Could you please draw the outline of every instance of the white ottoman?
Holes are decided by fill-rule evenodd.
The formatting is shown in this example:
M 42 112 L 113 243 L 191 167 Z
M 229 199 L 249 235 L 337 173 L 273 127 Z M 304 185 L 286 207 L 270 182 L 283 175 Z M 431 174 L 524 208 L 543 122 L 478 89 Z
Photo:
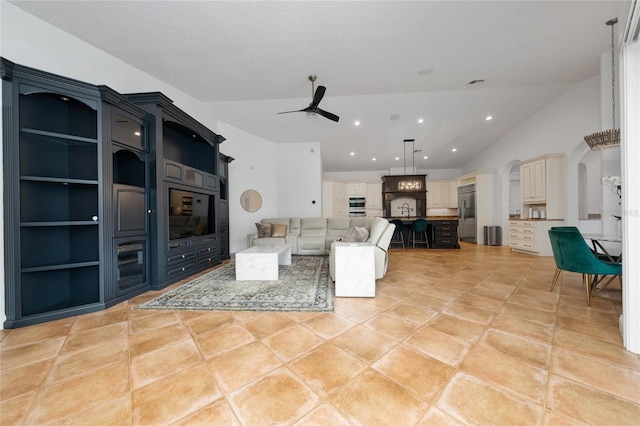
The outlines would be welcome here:
M 335 293 L 336 297 L 375 297 L 375 262 L 374 245 L 369 243 L 334 242 L 335 260 L 334 259 L 335 268 Z
M 259 245 L 235 253 L 235 264 L 236 280 L 278 280 L 278 265 L 291 265 L 291 248 L 287 245 Z

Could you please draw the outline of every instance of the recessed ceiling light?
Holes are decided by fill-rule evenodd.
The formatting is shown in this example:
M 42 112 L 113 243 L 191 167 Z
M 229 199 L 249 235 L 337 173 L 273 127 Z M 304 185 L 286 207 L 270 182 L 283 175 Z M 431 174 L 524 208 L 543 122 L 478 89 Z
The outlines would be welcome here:
M 400 158 L 401 157 L 395 157 L 395 159 L 397 162 Z
M 435 70 L 432 68 L 425 68 L 427 69 L 420 70 L 417 74 L 422 76 L 431 74 Z
M 489 116 L 486 117 L 485 120 L 488 121 L 492 120 L 493 117 L 489 115 Z
M 142 134 L 138 131 L 135 131 L 134 134 L 135 136 L 139 136 Z
M 423 159 L 428 159 L 428 156 L 424 156 Z
M 375 156 L 373 159 L 372 157 L 372 161 L 376 161 L 376 160 Z
M 400 117 L 400 115 L 399 114 L 394 114 L 390 116 L 390 119 L 396 121 L 394 120 L 398 120 Z
M 359 126 L 360 125 L 360 121 L 355 121 L 354 124 L 355 126 Z
M 456 152 L 457 150 L 457 148 L 453 148 L 452 147 L 451 152 Z
M 424 122 L 424 119 L 420 118 L 418 119 L 418 123 L 420 123 L 420 124 Z
M 355 155 L 355 152 L 350 152 L 350 155 L 353 156 Z

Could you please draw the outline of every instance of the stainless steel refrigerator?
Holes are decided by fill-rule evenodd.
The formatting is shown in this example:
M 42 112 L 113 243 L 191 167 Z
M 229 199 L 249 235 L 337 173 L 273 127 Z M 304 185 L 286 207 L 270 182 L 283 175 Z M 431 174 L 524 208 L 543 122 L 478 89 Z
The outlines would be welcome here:
M 475 184 L 458 186 L 458 207 L 459 215 L 458 234 L 459 240 L 463 241 L 476 243 L 476 188 Z

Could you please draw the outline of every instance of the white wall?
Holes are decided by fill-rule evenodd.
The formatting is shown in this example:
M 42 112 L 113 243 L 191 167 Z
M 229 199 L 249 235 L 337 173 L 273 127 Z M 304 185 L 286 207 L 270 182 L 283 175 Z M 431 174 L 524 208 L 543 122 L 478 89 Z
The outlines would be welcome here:
M 578 190 L 578 163 L 588 148 L 583 139 L 585 135 L 600 130 L 600 91 L 599 77 L 593 77 L 572 86 L 521 124 L 508 133 L 473 160 L 464 166 L 463 171 L 469 173 L 480 170 L 494 171 L 498 173 L 499 179 L 498 193 L 502 194 L 503 201 L 499 210 L 500 224 L 506 229 L 509 211 L 507 198 L 509 193 L 509 175 L 513 164 L 519 161 L 524 161 L 545 154 L 560 153 L 568 156 L 580 154 L 574 163 L 568 162 L 567 199 L 565 203 L 565 218 L 569 223 L 577 224 L 578 216 Z M 602 191 L 600 185 L 593 191 Z M 480 198 L 477 203 L 483 203 Z
M 589 150 L 582 158 L 581 161 L 586 167 L 586 184 L 587 188 L 596 188 L 601 185 L 602 169 L 602 152 Z M 588 191 L 585 199 L 586 209 L 588 214 L 602 213 L 602 194 L 596 191 Z
M 392 169 L 391 170 L 379 171 L 338 172 L 326 172 L 323 174 L 323 178 L 329 180 L 348 181 L 371 182 L 380 182 L 382 176 L 404 174 L 402 169 L 402 173 L 398 173 L 398 170 Z M 427 180 L 448 180 L 455 179 L 461 175 L 461 169 L 417 169 L 416 174 L 427 174 Z M 411 173 L 410 169 L 407 173 Z
M 71 35 L 27 13 L 5 1 L 0 1 L 2 12 L 0 53 L 4 58 L 16 63 L 97 85 L 106 85 L 121 93 L 160 91 L 173 100 L 174 104 L 211 129 L 216 131 L 217 123 L 206 104 L 118 59 Z
M 623 180 L 623 250 L 625 259 L 640 259 L 640 193 L 638 189 L 640 178 L 640 169 L 637 162 L 640 157 L 640 122 L 638 118 L 640 114 L 640 40 L 633 43 L 629 42 L 623 50 L 622 72 L 623 78 L 624 95 L 621 102 L 622 118 L 621 130 L 622 134 L 622 171 L 621 176 Z M 640 263 L 636 261 L 624 261 L 623 266 L 623 316 L 621 320 L 623 340 L 625 347 L 632 352 L 640 354 Z M 640 25 L 636 19 L 635 26 Z
M 6 319 L 5 308 L 4 261 L 4 243 L 0 245 L 0 328 L 3 328 L 3 324 Z M 3 26 L 3 7 L 4 1 L 0 0 L 0 56 L 2 56 L 3 48 L 3 36 L 2 32 Z M 4 241 L 4 201 L 0 205 L 0 241 Z M 0 191 L 4 189 L 3 178 L 4 174 L 3 169 L 3 148 L 0 151 Z M 3 121 L 0 115 L 0 143 L 2 142 L 3 128 Z M 0 102 L 2 99 L 2 85 L 0 82 Z
M 264 218 L 293 216 L 300 217 L 322 217 L 322 176 L 320 143 L 276 144 L 224 123 L 220 122 L 217 130 L 228 139 L 221 146 L 221 152 L 236 159 L 229 164 L 230 253 L 234 253 L 247 248 L 247 234 L 256 232 L 255 223 Z M 262 207 L 257 212 L 246 212 L 240 205 L 240 196 L 246 189 L 254 189 L 260 193 L 263 201 Z
M 236 159 L 229 164 L 229 212 L 230 252 L 234 253 L 247 247 L 246 234 L 256 232 L 255 222 L 259 222 L 263 218 L 278 216 L 278 210 L 277 159 L 276 145 L 271 142 L 221 122 L 218 131 L 228 139 L 220 147 L 221 152 Z M 257 190 L 261 195 L 263 203 L 261 208 L 255 212 L 247 212 L 240 206 L 240 197 L 243 192 L 249 189 Z
M 389 174 L 388 171 L 356 171 L 354 172 L 327 172 L 323 173 L 323 179 L 328 180 L 332 180 L 350 182 L 348 181 L 359 182 L 381 182 L 381 177 Z
M 277 160 L 272 166 L 278 171 L 278 217 L 322 217 L 322 172 L 321 147 L 319 142 L 308 142 L 306 143 L 284 144 L 276 144 Z

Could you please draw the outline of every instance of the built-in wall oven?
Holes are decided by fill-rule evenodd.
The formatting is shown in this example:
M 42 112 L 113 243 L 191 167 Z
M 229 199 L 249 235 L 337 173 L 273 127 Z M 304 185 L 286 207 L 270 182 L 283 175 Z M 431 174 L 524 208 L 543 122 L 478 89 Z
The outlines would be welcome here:
M 348 208 L 348 213 L 350 217 L 366 216 L 366 197 L 350 197 L 348 203 L 349 203 Z

